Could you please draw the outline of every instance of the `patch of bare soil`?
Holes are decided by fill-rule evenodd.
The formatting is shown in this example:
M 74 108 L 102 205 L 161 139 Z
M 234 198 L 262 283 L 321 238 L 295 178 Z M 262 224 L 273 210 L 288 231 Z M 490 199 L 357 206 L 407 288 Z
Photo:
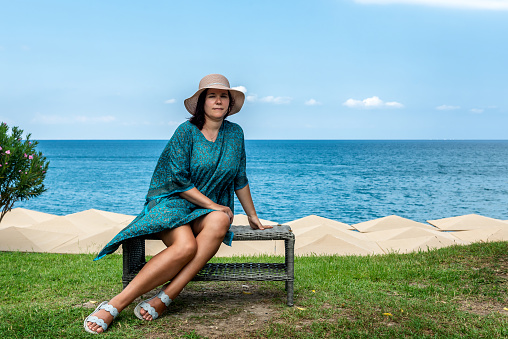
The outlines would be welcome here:
M 461 310 L 479 315 L 488 315 L 494 313 L 499 313 L 508 315 L 508 304 L 504 304 L 491 300 L 485 299 L 479 300 L 469 299 L 460 301 L 461 306 Z M 493 258 L 482 263 L 477 269 L 488 267 L 492 268 L 495 276 L 499 279 L 498 283 L 500 287 L 508 286 L 508 255 Z
M 98 305 L 96 301 L 88 301 L 88 302 L 80 304 L 75 305 L 72 307 L 77 308 L 82 308 L 95 309 Z
M 198 335 L 210 338 L 244 338 L 256 336 L 255 332 L 267 326 L 269 321 L 278 316 L 278 310 L 271 299 L 285 295 L 283 284 L 276 290 L 268 290 L 255 283 L 236 282 L 204 283 L 194 283 L 185 289 L 170 307 L 169 311 L 160 318 L 162 326 L 170 329 L 174 332 L 187 333 L 194 331 Z M 150 333 L 155 338 L 170 338 L 164 330 L 156 333 Z
M 494 270 L 495 271 L 495 275 L 499 277 L 508 281 L 508 255 L 505 257 L 497 258 L 497 264 Z
M 505 309 L 507 305 L 504 305 L 490 301 L 465 300 L 466 301 L 460 301 L 461 306 L 460 309 L 464 311 L 478 315 L 485 316 L 494 313 L 499 313 L 503 314 L 508 315 L 508 310 Z

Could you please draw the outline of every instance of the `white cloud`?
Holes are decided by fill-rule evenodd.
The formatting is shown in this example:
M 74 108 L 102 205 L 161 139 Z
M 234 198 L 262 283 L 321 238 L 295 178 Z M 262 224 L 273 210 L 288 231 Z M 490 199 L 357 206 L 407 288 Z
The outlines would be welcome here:
M 262 98 L 261 97 L 260 101 L 268 103 L 281 104 L 288 104 L 291 102 L 292 98 L 290 97 L 279 97 L 271 96 L 267 96 Z
M 71 116 L 71 117 L 55 115 L 45 115 L 37 113 L 35 117 L 30 122 L 35 123 L 49 125 L 71 124 L 80 123 L 108 123 L 116 120 L 115 116 L 101 116 L 97 117 L 77 116 Z
M 471 112 L 475 113 L 480 114 L 484 112 L 484 109 L 480 109 L 474 108 L 470 110 Z
M 246 87 L 242 86 L 239 86 L 235 87 L 230 87 L 233 89 L 243 92 L 245 94 L 247 91 Z
M 167 100 L 163 103 L 168 104 L 172 104 L 176 102 L 176 99 L 170 99 L 168 100 Z
M 444 105 L 440 105 L 442 106 L 437 106 L 436 109 L 439 110 L 455 110 L 460 109 L 460 106 Z
M 422 5 L 442 7 L 473 9 L 500 10 L 508 10 L 508 0 L 355 0 L 355 2 L 365 4 L 399 4 Z
M 361 100 L 349 99 L 345 101 L 347 102 L 342 103 L 344 104 L 342 105 L 352 108 L 358 108 L 364 106 L 362 101 Z
M 318 101 L 312 98 L 309 100 L 305 101 L 305 103 L 303 104 L 310 106 L 321 105 L 321 102 Z
M 247 101 L 252 102 L 260 102 L 278 104 L 289 104 L 292 100 L 294 98 L 288 97 L 284 97 L 278 96 L 280 97 L 271 96 L 267 96 L 260 98 L 257 97 L 257 95 L 251 95 L 247 96 Z
M 363 105 L 364 103 L 365 107 L 378 107 L 383 105 L 383 101 L 378 97 L 376 96 L 372 96 L 374 97 L 368 98 L 363 100 Z
M 387 102 L 386 101 L 385 106 L 395 108 L 403 108 L 404 106 L 403 104 L 396 102 Z
M 374 97 L 367 98 L 363 100 L 358 100 L 350 98 L 343 103 L 343 105 L 352 108 L 368 108 L 366 109 L 373 108 L 402 108 L 405 106 L 402 104 L 394 101 L 390 102 L 385 102 L 376 96 L 372 96 Z

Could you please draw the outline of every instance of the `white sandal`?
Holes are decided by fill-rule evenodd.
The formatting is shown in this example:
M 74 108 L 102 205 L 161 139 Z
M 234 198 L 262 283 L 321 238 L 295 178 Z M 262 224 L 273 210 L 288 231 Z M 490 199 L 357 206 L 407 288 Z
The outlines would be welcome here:
M 95 323 L 103 328 L 104 332 L 101 333 L 103 333 L 107 330 L 108 326 L 103 319 L 101 319 L 96 316 L 91 315 L 95 313 L 102 309 L 106 310 L 107 311 L 113 316 L 113 320 L 116 318 L 119 313 L 117 309 L 113 306 L 109 304 L 108 305 L 108 301 L 104 301 L 84 320 L 84 327 L 87 332 L 94 334 L 99 334 L 98 332 L 94 331 L 91 330 L 88 326 L 87 322 L 90 322 Z
M 159 315 L 156 311 L 148 302 L 153 299 L 157 297 L 168 307 L 172 301 L 169 297 L 165 292 L 161 290 L 160 292 L 151 298 L 144 301 L 140 303 L 135 307 L 134 312 L 137 318 L 141 320 L 145 320 L 141 314 L 139 310 L 143 309 L 149 313 L 152 317 L 153 320 L 158 319 Z

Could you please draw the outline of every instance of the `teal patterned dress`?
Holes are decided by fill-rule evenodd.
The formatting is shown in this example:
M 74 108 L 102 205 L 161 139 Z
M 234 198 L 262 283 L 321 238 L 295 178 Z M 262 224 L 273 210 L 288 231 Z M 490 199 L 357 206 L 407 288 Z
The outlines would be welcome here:
M 147 236 L 168 229 L 172 229 L 188 223 L 197 218 L 214 210 L 202 208 L 180 197 L 178 193 L 186 191 L 194 187 L 217 204 L 228 206 L 234 214 L 234 191 L 245 187 L 248 183 L 246 172 L 246 162 L 243 131 L 240 126 L 224 119 L 215 142 L 208 141 L 197 127 L 188 121 L 179 126 L 163 151 L 153 174 L 148 192 L 144 209 L 132 222 L 121 231 L 103 248 L 95 259 L 97 260 L 116 251 L 122 242 L 130 238 Z M 233 236 L 232 231 L 228 231 L 223 242 L 230 246 Z

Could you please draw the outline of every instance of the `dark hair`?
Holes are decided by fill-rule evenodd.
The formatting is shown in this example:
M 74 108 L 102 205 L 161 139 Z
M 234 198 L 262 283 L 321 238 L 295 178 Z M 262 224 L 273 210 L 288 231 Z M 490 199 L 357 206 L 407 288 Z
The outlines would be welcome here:
M 205 123 L 205 116 L 204 105 L 208 89 L 206 89 L 199 95 L 194 115 L 189 118 L 189 121 L 196 126 L 201 131 Z M 228 117 L 235 103 L 234 99 L 231 95 L 230 91 L 227 90 L 229 98 L 229 104 L 227 112 L 224 118 L 225 119 Z

